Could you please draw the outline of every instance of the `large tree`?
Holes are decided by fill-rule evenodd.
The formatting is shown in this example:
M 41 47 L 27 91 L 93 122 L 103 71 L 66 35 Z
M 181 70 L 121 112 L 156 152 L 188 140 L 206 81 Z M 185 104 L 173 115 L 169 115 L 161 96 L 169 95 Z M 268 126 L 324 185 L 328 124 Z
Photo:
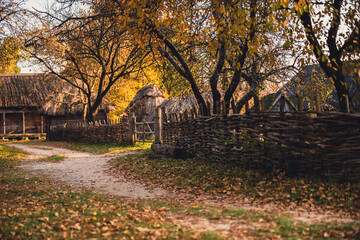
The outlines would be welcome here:
M 292 2 L 281 0 L 278 3 L 277 8 L 287 9 L 296 15 L 297 22 L 302 28 L 302 29 L 295 27 L 294 31 L 295 37 L 301 38 L 304 32 L 309 45 L 307 45 L 316 58 L 316 60 L 322 69 L 333 84 L 336 90 L 339 100 L 340 107 L 342 111 L 346 111 L 346 97 L 350 93 L 345 79 L 344 62 L 354 60 L 359 58 L 360 42 L 360 2 L 356 0 L 330 0 L 332 1 L 318 0 L 314 1 L 310 0 L 295 0 Z
M 21 72 L 20 71 L 19 66 L 18 68 L 17 64 L 20 58 L 20 53 L 21 49 L 20 42 L 13 38 L 4 38 L 0 45 L 0 74 L 17 73 Z
M 21 70 L 17 66 L 20 56 L 21 45 L 20 36 L 24 27 L 25 23 L 24 19 L 27 12 L 23 7 L 24 0 L 0 0 L 0 74 L 17 73 Z
M 87 121 L 93 121 L 93 118 L 104 99 L 114 84 L 122 79 L 139 70 L 138 67 L 147 54 L 146 48 L 133 41 L 133 37 L 127 30 L 126 26 L 122 26 L 119 22 L 113 19 L 99 16 L 95 17 L 85 17 L 90 15 L 87 14 L 82 17 L 61 19 L 50 16 L 50 19 L 58 21 L 57 24 L 50 29 L 32 39 L 28 44 L 31 57 L 44 66 L 51 73 L 79 90 L 84 97 L 86 105 L 84 112 Z
M 154 51 L 158 51 L 189 84 L 199 105 L 203 107 L 205 116 L 211 112 L 207 109 L 199 84 L 205 83 L 212 92 L 213 100 L 213 112 L 218 113 L 221 97 L 219 79 L 225 65 L 230 60 L 234 69 L 230 82 L 226 87 L 223 97 L 227 111 L 229 110 L 230 102 L 241 80 L 243 67 L 246 57 L 255 53 L 263 36 L 260 32 L 267 31 L 272 31 L 269 26 L 274 25 L 271 19 L 271 12 L 267 10 L 271 1 L 246 0 L 240 1 L 211 0 L 205 1 L 188 0 L 184 1 L 177 0 L 173 1 L 149 1 L 131 0 L 127 1 L 117 0 L 112 0 L 112 4 L 107 4 L 109 11 L 120 19 L 126 19 L 127 25 L 136 29 L 139 39 L 151 42 Z M 198 75 L 198 67 L 194 63 L 208 54 L 207 71 Z

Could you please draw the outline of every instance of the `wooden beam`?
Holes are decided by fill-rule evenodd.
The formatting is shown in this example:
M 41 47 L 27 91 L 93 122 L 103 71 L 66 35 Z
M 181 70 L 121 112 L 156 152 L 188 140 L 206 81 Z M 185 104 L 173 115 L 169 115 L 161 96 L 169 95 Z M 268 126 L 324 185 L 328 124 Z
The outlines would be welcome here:
M 11 110 L 3 109 L 0 111 L 7 113 L 21 113 L 24 111 L 20 110 Z

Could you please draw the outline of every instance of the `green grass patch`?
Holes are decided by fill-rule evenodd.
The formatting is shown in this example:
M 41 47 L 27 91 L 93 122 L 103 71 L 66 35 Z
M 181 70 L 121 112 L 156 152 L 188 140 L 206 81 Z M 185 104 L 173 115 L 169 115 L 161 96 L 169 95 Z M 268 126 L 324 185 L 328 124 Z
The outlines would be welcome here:
M 14 147 L 10 147 L 5 145 L 0 145 L 0 174 L 5 172 L 14 167 L 18 164 L 18 160 L 19 160 L 26 156 L 28 154 L 24 151 Z
M 209 162 L 194 158 L 184 160 L 165 157 L 149 157 L 150 151 L 131 155 L 124 156 L 117 159 L 116 165 L 121 171 L 125 171 L 130 175 L 137 175 L 147 179 L 152 182 L 173 189 L 182 188 L 192 193 L 200 194 L 205 193 L 225 195 L 243 195 L 250 200 L 259 203 L 263 202 L 276 201 L 288 205 L 295 203 L 302 206 L 306 206 L 313 204 L 331 210 L 340 211 L 345 211 L 352 214 L 360 214 L 360 184 L 340 183 L 310 178 L 293 177 L 289 177 L 284 174 L 271 175 L 262 173 L 254 170 L 249 170 L 235 164 L 227 164 L 215 162 Z
M 39 140 L 37 141 L 28 141 L 23 143 L 31 145 L 37 145 L 41 144 L 47 147 L 53 147 L 64 148 L 72 150 L 81 151 L 99 154 L 113 153 L 117 153 L 129 151 L 138 151 L 148 149 L 151 147 L 151 143 L 146 143 L 144 144 L 139 142 L 134 145 L 129 144 L 109 143 L 95 143 L 87 142 L 89 143 L 71 142 L 48 141 L 44 140 Z
M 62 161 L 66 158 L 65 157 L 64 155 L 51 155 L 51 156 L 40 158 L 35 160 L 38 162 L 50 162 L 57 163 Z

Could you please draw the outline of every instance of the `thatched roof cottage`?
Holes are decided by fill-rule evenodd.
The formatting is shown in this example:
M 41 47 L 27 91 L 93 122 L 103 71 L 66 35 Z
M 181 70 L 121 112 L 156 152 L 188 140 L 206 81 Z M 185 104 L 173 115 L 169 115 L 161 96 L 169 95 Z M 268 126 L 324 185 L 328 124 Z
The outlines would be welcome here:
M 160 89 L 156 84 L 153 84 L 142 87 L 136 94 L 124 112 L 128 115 L 133 112 L 135 113 L 136 119 L 138 122 L 145 121 L 149 121 L 149 116 L 154 114 L 153 113 L 154 109 L 156 108 L 166 100 L 165 96 Z
M 49 126 L 62 124 L 71 121 L 81 121 L 84 108 L 84 104 L 77 90 L 48 74 L 12 74 L 8 75 L 0 76 L 0 138 L 37 137 L 45 136 Z M 101 106 L 96 120 L 106 119 L 106 115 L 109 110 L 109 106 Z

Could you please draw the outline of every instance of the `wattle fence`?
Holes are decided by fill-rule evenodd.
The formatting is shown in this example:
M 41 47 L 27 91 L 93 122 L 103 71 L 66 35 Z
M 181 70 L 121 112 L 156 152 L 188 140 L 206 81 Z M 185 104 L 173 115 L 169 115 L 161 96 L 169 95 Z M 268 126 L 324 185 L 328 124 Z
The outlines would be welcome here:
M 47 135 L 47 140 L 60 141 L 88 142 L 108 142 L 127 143 L 131 143 L 131 140 L 129 132 L 129 122 L 125 121 L 116 121 L 107 123 L 103 122 L 83 123 L 67 124 L 59 126 L 54 126 L 50 127 L 50 131 Z
M 339 180 L 353 181 L 358 182 L 360 178 L 360 114 L 305 112 L 285 113 L 265 112 L 231 115 L 197 116 L 196 110 L 178 115 L 168 115 L 163 108 L 160 114 L 158 109 L 155 119 L 155 129 L 148 134 L 155 134 L 155 142 L 160 142 L 161 138 L 163 144 L 181 148 L 190 154 L 210 161 L 231 162 L 250 168 L 254 168 L 269 172 L 276 171 L 285 171 L 289 174 L 296 175 L 305 175 L 309 174 Z M 133 143 L 144 140 L 138 139 L 140 134 L 145 132 L 138 130 L 135 117 L 131 117 L 128 121 L 117 121 L 110 123 L 100 122 L 88 124 L 83 123 L 51 127 L 48 137 L 49 140 L 88 142 L 106 142 Z
M 265 113 L 252 113 L 245 115 L 201 116 L 194 119 L 183 116 L 172 116 L 171 121 L 163 122 L 163 143 L 184 148 L 191 153 L 201 158 L 223 162 L 234 162 L 248 167 L 260 169 L 266 171 L 283 170 L 290 174 L 297 175 L 315 174 L 333 179 L 351 181 L 359 181 L 360 177 L 360 114 L 300 112 L 283 114 L 264 112 Z

